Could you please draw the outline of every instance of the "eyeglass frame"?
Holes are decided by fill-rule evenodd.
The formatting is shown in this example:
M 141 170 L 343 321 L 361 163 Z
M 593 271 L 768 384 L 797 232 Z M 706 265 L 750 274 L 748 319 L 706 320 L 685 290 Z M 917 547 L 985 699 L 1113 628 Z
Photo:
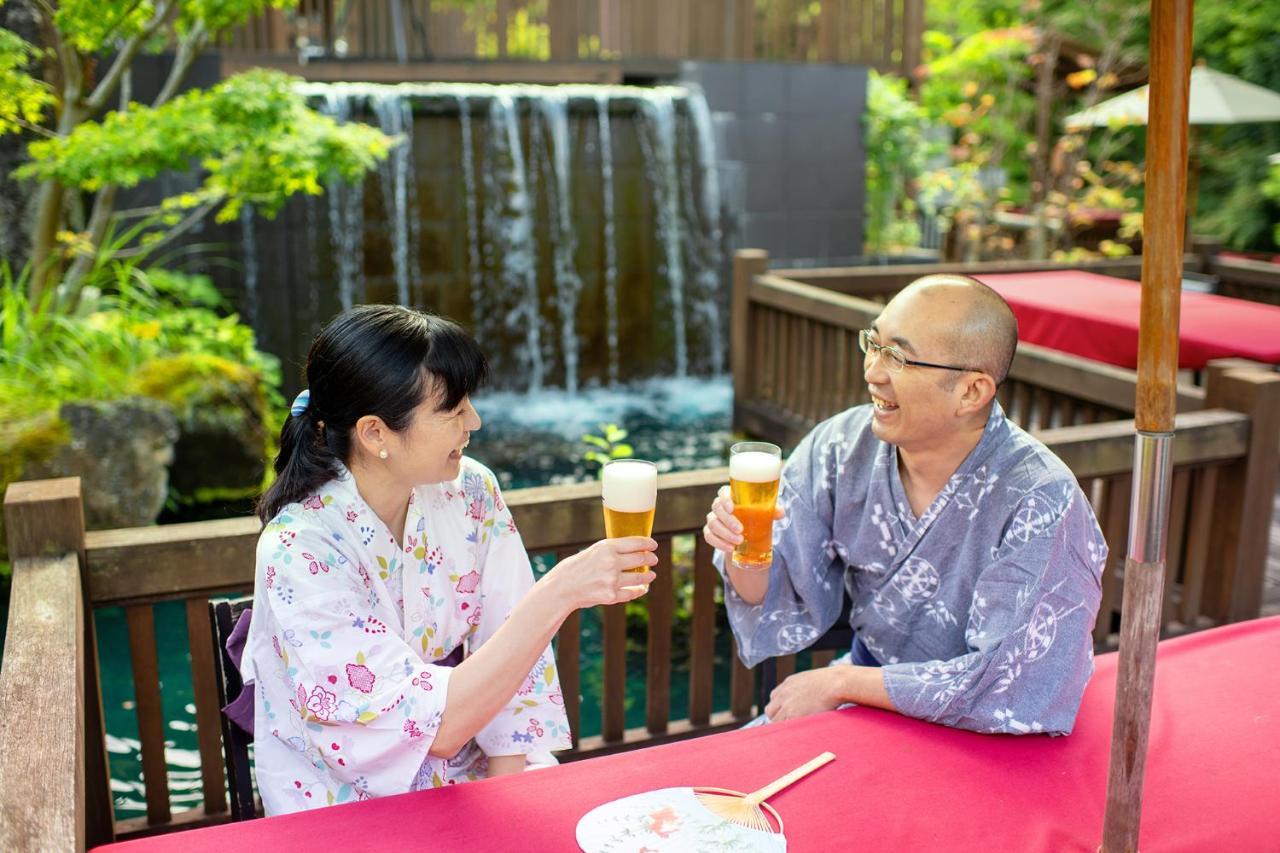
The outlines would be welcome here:
M 874 353 L 875 357 L 880 358 L 882 352 L 887 350 L 892 352 L 895 356 L 890 357 L 889 364 L 896 360 L 901 362 L 904 367 L 908 365 L 920 367 L 949 370 L 961 372 L 972 372 L 985 373 L 987 371 L 975 368 L 947 365 L 909 359 L 896 347 L 881 344 L 871 339 L 872 329 L 860 329 L 858 335 L 859 347 L 863 354 L 869 356 Z M 885 365 L 892 372 L 901 372 L 901 368 L 895 371 Z

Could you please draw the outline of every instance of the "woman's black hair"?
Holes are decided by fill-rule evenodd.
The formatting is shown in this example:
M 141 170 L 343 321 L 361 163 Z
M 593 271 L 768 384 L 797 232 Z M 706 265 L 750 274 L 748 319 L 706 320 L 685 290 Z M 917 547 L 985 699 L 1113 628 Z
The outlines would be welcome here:
M 430 394 L 440 393 L 439 410 L 452 409 L 485 382 L 489 367 L 475 340 L 460 326 L 446 319 L 398 305 L 366 305 L 350 308 L 330 322 L 313 341 L 305 368 L 311 401 L 303 413 L 289 416 L 281 431 L 279 452 L 273 465 L 277 477 L 258 502 L 257 514 L 265 524 L 289 503 L 300 501 L 339 474 L 338 463 L 350 464 L 352 430 L 361 416 L 376 415 L 391 429 L 398 432 L 408 427 L 413 412 Z

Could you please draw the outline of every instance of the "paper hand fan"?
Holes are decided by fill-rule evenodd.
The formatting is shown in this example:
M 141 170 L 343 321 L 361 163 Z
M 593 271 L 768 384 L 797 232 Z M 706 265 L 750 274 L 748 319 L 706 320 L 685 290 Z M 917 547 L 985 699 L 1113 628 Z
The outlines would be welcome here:
M 577 824 L 576 837 L 579 847 L 586 853 L 690 853 L 694 851 L 729 851 L 781 853 L 787 849 L 782 819 L 774 809 L 762 801 L 836 757 L 827 752 L 751 794 L 716 788 L 671 787 L 637 794 L 606 803 L 588 812 Z

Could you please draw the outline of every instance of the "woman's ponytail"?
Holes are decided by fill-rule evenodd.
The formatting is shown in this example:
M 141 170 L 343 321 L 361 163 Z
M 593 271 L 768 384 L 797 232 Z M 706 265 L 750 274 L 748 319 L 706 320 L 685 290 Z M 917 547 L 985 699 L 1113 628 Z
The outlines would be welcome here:
M 275 479 L 258 501 L 257 514 L 264 524 L 274 518 L 284 506 L 302 500 L 339 474 L 338 464 L 343 459 L 330 448 L 323 422 L 315 418 L 313 409 L 309 408 L 299 414 L 288 416 L 281 430 L 278 453 L 274 462 Z

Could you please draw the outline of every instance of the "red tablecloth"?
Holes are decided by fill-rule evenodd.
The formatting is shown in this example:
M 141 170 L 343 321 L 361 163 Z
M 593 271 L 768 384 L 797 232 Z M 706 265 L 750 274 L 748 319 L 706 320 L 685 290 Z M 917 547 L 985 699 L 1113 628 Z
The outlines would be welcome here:
M 1018 319 L 1020 340 L 1131 369 L 1137 366 L 1140 290 L 1138 282 L 1074 270 L 1010 274 L 985 274 L 976 277 L 997 291 L 1008 301 Z M 1271 364 L 1280 363 L 1280 307 L 1197 292 L 1181 293 L 1179 368 L 1202 370 L 1210 359 L 1240 356 Z
M 868 708 L 850 709 L 497 779 L 285 816 L 159 836 L 98 849 L 135 853 L 150 851 L 315 850 L 572 851 L 577 820 L 589 809 L 615 798 L 669 785 L 706 785 L 752 790 L 829 748 L 838 760 L 771 799 L 785 820 L 791 851 L 903 850 L 1095 851 L 1101 837 L 1117 657 L 1100 656 L 1073 734 L 1065 738 L 985 736 L 945 728 Z M 1280 621 L 1279 617 L 1234 625 L 1162 643 L 1159 653 L 1140 845 L 1144 851 L 1280 850 Z

